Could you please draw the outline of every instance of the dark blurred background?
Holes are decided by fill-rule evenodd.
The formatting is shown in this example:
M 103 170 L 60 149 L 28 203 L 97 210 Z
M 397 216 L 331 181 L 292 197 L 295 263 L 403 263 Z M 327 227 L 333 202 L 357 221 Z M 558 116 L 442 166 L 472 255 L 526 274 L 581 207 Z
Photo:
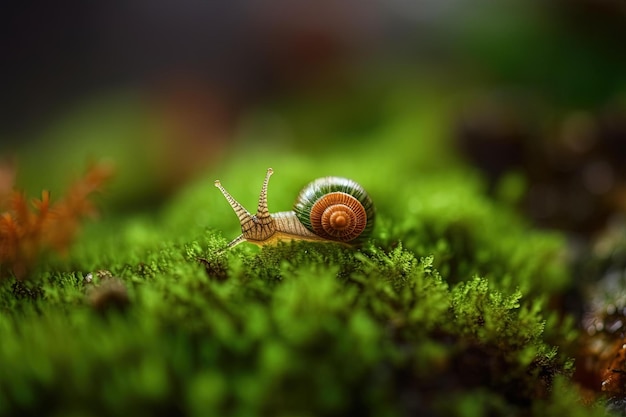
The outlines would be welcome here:
M 288 108 L 290 103 L 313 102 L 322 107 L 334 102 L 341 103 L 315 120 L 319 125 L 330 124 L 339 116 L 347 130 L 370 129 L 386 91 L 436 80 L 435 94 L 450 98 L 450 147 L 485 173 L 492 195 L 501 192 L 503 184 L 522 177 L 526 188 L 518 204 L 537 224 L 592 234 L 626 209 L 626 8 L 624 0 L 425 0 L 291 2 L 287 0 L 211 2 L 186 0 L 175 2 L 139 0 L 123 2 L 68 2 L 3 2 L 2 10 L 8 35 L 3 36 L 0 135 L 2 155 L 27 173 L 47 168 L 46 179 L 54 182 L 59 165 L 80 163 L 83 158 L 110 154 L 133 167 L 126 197 L 133 196 L 135 203 L 157 200 L 227 154 L 230 146 L 237 142 L 250 111 L 279 103 Z M 153 175 L 153 188 L 132 180 L 148 172 Z M 297 150 L 309 138 L 296 134 L 287 138 Z M 23 174 L 25 187 L 36 183 Z
M 422 65 L 435 65 L 447 72 L 473 80 L 539 90 L 549 98 L 573 105 L 598 105 L 624 89 L 625 41 L 625 2 L 617 0 L 486 1 L 448 0 L 414 2 L 402 0 L 366 2 L 348 1 L 289 2 L 285 0 L 214 2 L 184 0 L 179 2 L 151 1 L 105 2 L 89 3 L 68 0 L 54 3 L 4 2 L 7 34 L 3 48 L 2 131 L 11 133 L 40 125 L 86 96 L 121 88 L 168 90 L 205 88 L 196 95 L 211 91 L 225 101 L 223 105 L 235 106 L 287 89 L 318 87 L 336 72 L 346 71 L 345 77 L 354 77 L 360 65 L 412 66 L 418 73 Z

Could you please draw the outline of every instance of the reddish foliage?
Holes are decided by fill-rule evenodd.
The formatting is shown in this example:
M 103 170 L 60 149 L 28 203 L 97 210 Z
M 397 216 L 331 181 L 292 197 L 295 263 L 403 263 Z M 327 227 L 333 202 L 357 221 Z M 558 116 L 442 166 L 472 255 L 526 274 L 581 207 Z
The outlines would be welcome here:
M 70 188 L 62 199 L 51 203 L 49 191 L 43 191 L 40 199 L 31 199 L 30 206 L 24 193 L 17 191 L 8 191 L 5 184 L 0 190 L 0 278 L 12 274 L 19 279 L 25 278 L 39 256 L 44 252 L 50 249 L 62 252 L 66 250 L 78 232 L 81 220 L 86 217 L 93 217 L 97 211 L 89 199 L 91 195 L 100 190 L 113 173 L 112 166 L 105 164 L 94 164 L 88 170 L 85 175 Z M 11 171 L 12 167 L 0 167 L 0 171 Z M 14 174 L 7 177 L 14 178 Z

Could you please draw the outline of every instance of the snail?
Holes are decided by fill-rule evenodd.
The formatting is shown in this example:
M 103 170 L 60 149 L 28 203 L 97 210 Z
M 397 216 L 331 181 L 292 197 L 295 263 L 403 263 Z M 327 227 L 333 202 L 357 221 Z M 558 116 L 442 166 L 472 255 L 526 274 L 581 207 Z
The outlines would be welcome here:
M 261 190 L 256 215 L 252 215 L 225 190 L 218 179 L 214 184 L 222 193 L 238 217 L 242 228 L 242 234 L 230 242 L 224 251 L 244 241 L 259 245 L 271 244 L 281 240 L 296 240 L 336 242 L 352 245 L 360 243 L 370 235 L 374 226 L 375 212 L 372 200 L 363 188 L 353 180 L 337 177 L 325 177 L 314 180 L 301 190 L 297 198 L 292 211 L 273 213 L 269 212 L 267 202 L 268 182 L 274 170 L 268 168 Z

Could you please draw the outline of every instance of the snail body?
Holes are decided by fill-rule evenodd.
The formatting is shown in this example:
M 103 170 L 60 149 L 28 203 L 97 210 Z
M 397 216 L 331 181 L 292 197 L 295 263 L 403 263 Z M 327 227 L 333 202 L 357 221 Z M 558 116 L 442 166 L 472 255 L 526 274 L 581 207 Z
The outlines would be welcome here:
M 242 230 L 242 234 L 229 243 L 226 250 L 244 241 L 259 245 L 270 244 L 280 240 L 300 240 L 344 243 L 350 245 L 361 243 L 370 235 L 374 227 L 375 211 L 373 203 L 366 191 L 355 181 L 339 177 L 324 177 L 315 180 L 302 189 L 297 198 L 292 211 L 269 213 L 267 202 L 267 191 L 269 179 L 273 172 L 270 167 L 266 174 L 261 191 L 256 215 L 252 215 L 225 190 L 218 179 L 214 184 L 220 190 L 239 218 Z

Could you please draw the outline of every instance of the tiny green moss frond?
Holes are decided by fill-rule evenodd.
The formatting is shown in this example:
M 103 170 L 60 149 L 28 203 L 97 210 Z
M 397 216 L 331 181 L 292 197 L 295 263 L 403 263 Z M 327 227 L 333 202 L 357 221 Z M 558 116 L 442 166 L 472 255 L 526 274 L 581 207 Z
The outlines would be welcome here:
M 607 408 L 601 403 L 593 405 L 586 404 L 582 395 L 579 387 L 572 385 L 570 381 L 563 375 L 557 375 L 553 382 L 551 401 L 540 401 L 533 403 L 530 414 L 538 416 L 552 416 L 567 415 L 584 417 L 589 416 L 605 417 L 612 414 L 607 413 Z
M 473 280 L 458 284 L 452 291 L 451 296 L 452 300 L 451 311 L 454 318 L 454 326 L 459 326 L 463 333 L 475 337 L 479 340 L 511 340 L 512 334 L 511 326 L 518 326 L 518 315 L 522 294 L 518 291 L 506 297 L 498 291 L 490 290 L 488 281 L 482 278 L 476 277 Z M 543 325 L 534 321 L 536 328 L 527 330 L 532 334 L 532 339 L 537 339 L 543 329 Z M 515 333 L 520 332 L 516 329 Z

